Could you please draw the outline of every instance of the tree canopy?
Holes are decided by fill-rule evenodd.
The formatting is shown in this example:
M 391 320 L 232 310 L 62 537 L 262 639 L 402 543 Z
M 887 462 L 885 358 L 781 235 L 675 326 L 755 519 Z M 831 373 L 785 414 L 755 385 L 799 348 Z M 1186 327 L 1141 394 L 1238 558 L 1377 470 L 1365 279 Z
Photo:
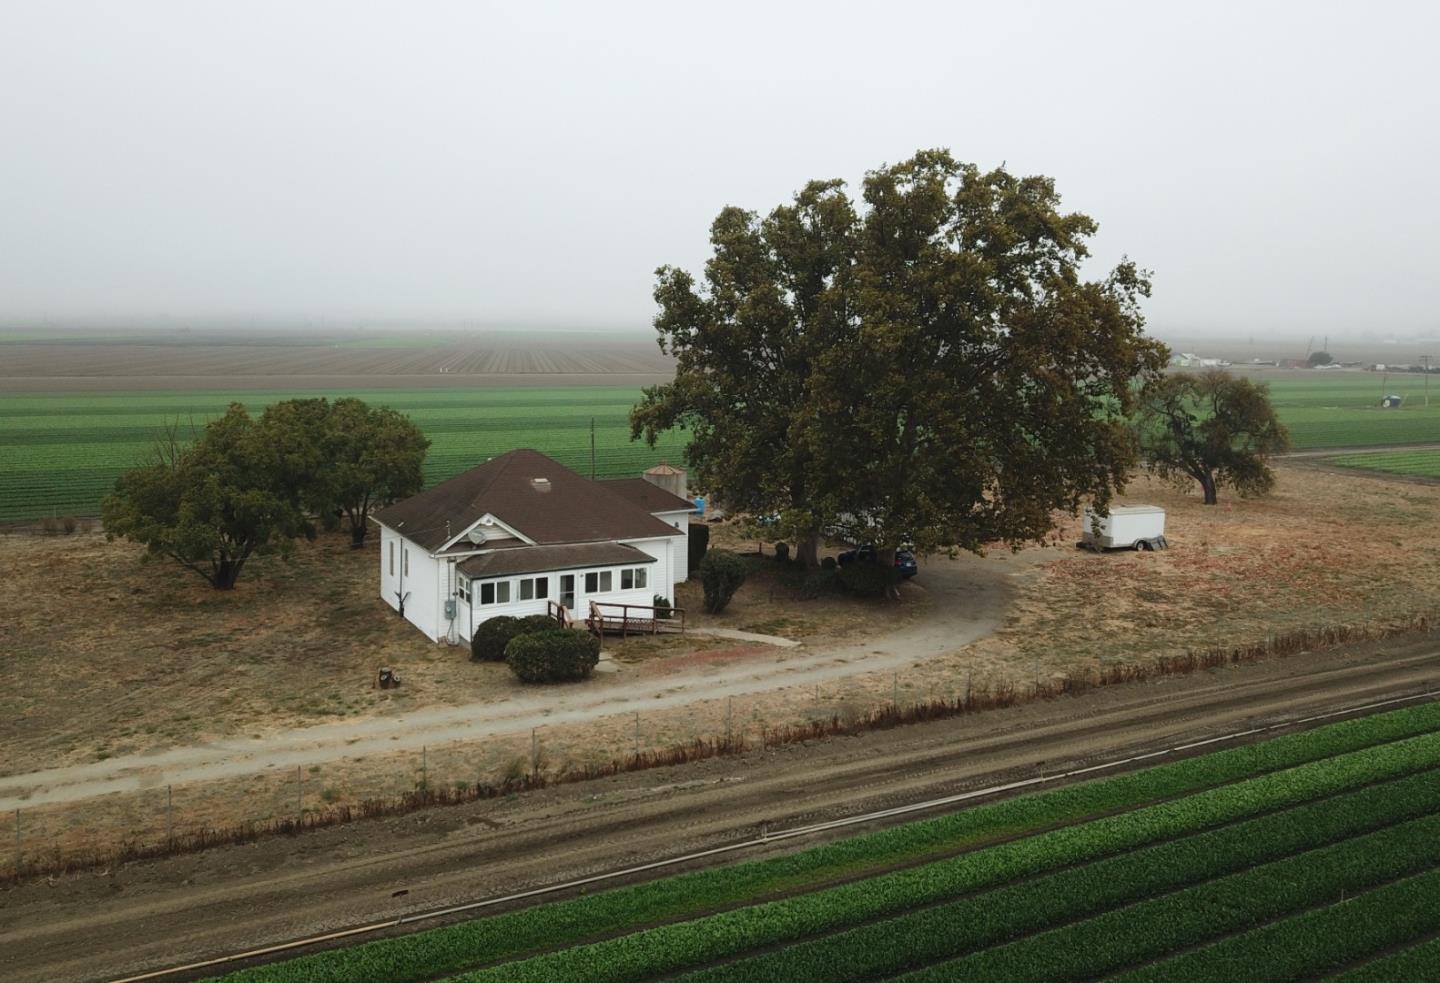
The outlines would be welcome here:
M 148 555 L 169 557 L 201 575 L 216 589 L 232 589 L 250 556 L 274 552 L 288 554 L 295 538 L 315 536 L 312 516 L 328 522 L 341 515 L 349 518 L 352 546 L 363 545 L 369 510 L 421 489 L 423 456 L 429 443 L 408 417 L 349 398 L 330 403 L 327 399 L 294 399 L 271 405 L 257 421 L 239 404 L 232 404 L 223 416 L 210 422 L 187 447 L 173 427 L 157 442 L 149 462 L 123 475 L 102 505 L 102 519 L 108 535 L 129 538 L 146 545 Z
M 1205 504 L 1216 505 L 1220 486 L 1232 487 L 1243 497 L 1267 494 L 1274 485 L 1274 475 L 1268 464 L 1268 458 L 1289 448 L 1289 436 L 1269 400 L 1268 386 L 1215 369 L 1199 374 L 1174 374 L 1151 388 L 1139 419 L 1140 437 L 1146 463 L 1155 474 L 1184 486 L 1193 481 L 1201 485 Z
M 633 432 L 652 439 L 663 429 L 684 425 L 693 435 L 687 457 L 701 484 L 732 508 L 780 514 L 784 530 L 803 540 L 825 528 L 877 546 L 878 562 L 889 563 L 901 543 L 926 551 L 1040 540 L 1052 529 L 1054 509 L 1076 510 L 1084 498 L 1107 502 L 1135 464 L 1135 444 L 1127 423 L 1140 386 L 1158 377 L 1167 357 L 1165 347 L 1144 337 L 1140 301 L 1149 294 L 1148 276 L 1127 259 L 1100 280 L 1084 280 L 1079 270 L 1097 224 L 1085 215 L 1060 212 L 1058 195 L 1049 177 L 1014 177 L 1002 168 L 984 172 L 937 149 L 865 175 L 861 207 L 851 202 L 841 181 L 814 182 L 764 219 L 734 207 L 723 210 L 711 228 L 712 253 L 702 285 L 674 266 L 658 270 L 656 326 L 661 347 L 677 356 L 675 381 L 649 389 L 632 414 Z
M 171 558 L 199 574 L 217 590 L 231 590 L 252 554 L 290 551 L 294 537 L 315 535 L 286 472 L 278 465 L 277 449 L 266 432 L 240 404 L 232 404 L 224 415 L 210 422 L 192 445 L 183 448 L 173 428 L 157 443 L 150 462 L 121 476 L 113 493 L 102 502 L 102 520 L 108 536 L 122 536 L 144 544 L 148 555 Z
M 1332 364 L 1333 358 L 1329 352 L 1317 350 L 1311 353 L 1308 357 L 1308 364 L 1313 367 L 1323 366 Z

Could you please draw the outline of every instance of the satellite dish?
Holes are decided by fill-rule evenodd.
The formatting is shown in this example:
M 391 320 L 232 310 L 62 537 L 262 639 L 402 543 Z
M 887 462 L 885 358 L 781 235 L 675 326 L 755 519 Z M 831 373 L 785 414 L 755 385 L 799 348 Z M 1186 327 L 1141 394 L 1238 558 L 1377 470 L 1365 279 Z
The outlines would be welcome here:
M 467 537 L 470 542 L 475 545 L 483 545 L 487 540 L 487 534 L 482 530 L 478 528 L 473 528 L 468 532 Z

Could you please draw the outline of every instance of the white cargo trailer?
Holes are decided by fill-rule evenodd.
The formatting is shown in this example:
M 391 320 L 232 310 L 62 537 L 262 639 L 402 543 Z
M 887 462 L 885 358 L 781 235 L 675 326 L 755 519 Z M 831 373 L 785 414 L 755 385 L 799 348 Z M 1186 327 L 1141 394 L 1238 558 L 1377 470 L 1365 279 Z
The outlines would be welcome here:
M 1082 540 L 1078 546 L 1097 550 L 1112 549 L 1154 550 L 1166 548 L 1165 531 L 1165 511 L 1160 507 L 1141 505 L 1111 507 L 1108 517 L 1097 517 L 1092 510 L 1086 509 L 1082 521 Z

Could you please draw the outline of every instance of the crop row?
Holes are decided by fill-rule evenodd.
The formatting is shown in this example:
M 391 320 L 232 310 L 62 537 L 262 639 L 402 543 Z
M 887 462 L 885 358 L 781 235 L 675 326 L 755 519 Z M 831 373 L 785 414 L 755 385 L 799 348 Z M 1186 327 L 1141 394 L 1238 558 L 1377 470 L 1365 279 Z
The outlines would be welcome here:
M 1364 790 L 1171 841 L 980 894 L 946 906 L 885 921 L 683 977 L 693 982 L 736 978 L 751 983 L 819 978 L 836 981 L 867 979 L 962 954 L 1113 907 L 1206 880 L 1440 809 L 1440 790 L 1431 771 L 1386 786 Z
M 1227 983 L 1240 978 L 1253 981 L 1310 978 L 1376 952 L 1440 928 L 1440 871 L 1431 871 L 1352 897 L 1339 896 L 1333 903 L 1218 942 L 1121 977 L 1128 983 L 1147 983 L 1181 978 L 1189 983 Z M 1407 961 L 1416 972 L 1403 972 L 1405 964 L 1385 966 L 1381 979 L 1411 981 L 1436 978 L 1437 968 L 1433 950 L 1412 953 Z
M 1387 453 L 1369 453 L 1337 456 L 1329 459 L 1329 463 L 1354 468 L 1383 471 L 1405 475 L 1440 476 L 1440 451 L 1411 451 Z
M 1033 833 L 1265 774 L 1440 730 L 1440 706 L 1426 705 L 1341 723 L 1115 777 L 1008 800 L 833 843 L 796 854 L 675 876 L 644 884 L 312 956 L 233 974 L 234 981 L 335 981 L 355 979 L 418 980 L 475 965 L 678 918 L 807 887 L 881 865 L 902 863 L 1001 839 Z
M 1376 779 L 1440 765 L 1440 734 L 1299 767 L 1124 814 L 1058 830 L 927 865 L 789 899 L 754 906 L 508 964 L 462 977 L 465 981 L 629 981 L 649 979 L 773 945 L 777 950 L 687 977 L 693 981 L 735 979 L 779 983 L 808 976 L 833 981 L 865 979 L 958 954 L 1073 915 L 1209 877 L 1215 863 L 1224 868 L 1227 836 L 1190 838 L 1029 883 L 957 901 L 951 900 L 1062 865 L 1080 864 L 1361 785 Z M 1242 867 L 1326 840 L 1322 824 L 1288 831 L 1289 817 L 1278 823 L 1262 823 L 1252 844 L 1236 844 L 1234 865 Z M 1341 834 L 1408 814 L 1405 800 L 1386 797 L 1376 816 L 1362 798 L 1345 804 L 1326 804 L 1345 817 L 1338 825 Z M 906 915 L 900 913 L 949 901 L 944 907 Z M 859 923 L 900 915 L 859 929 L 841 931 Z M 805 937 L 836 932 L 841 934 L 797 945 Z M 1309 828 L 1321 838 L 1310 841 Z
M 1440 864 L 1440 815 L 1432 815 L 1337 844 L 1313 850 L 1179 891 L 1105 912 L 1101 915 L 899 977 L 907 983 L 925 983 L 962 978 L 996 981 L 1079 979 L 1104 975 L 1229 933 L 1250 930 L 1272 919 L 1423 871 Z M 1172 974 L 1162 966 L 1146 968 L 1142 979 L 1196 979 L 1188 973 Z M 1223 978 L 1250 978 L 1248 972 Z
M 1358 907 L 1367 916 L 1393 922 L 1398 935 L 1390 942 L 1402 944 L 1415 936 L 1437 930 L 1440 926 L 1421 925 L 1418 931 L 1405 924 L 1409 937 L 1399 936 L 1398 932 L 1406 920 L 1406 912 L 1423 911 L 1427 907 L 1432 915 L 1440 912 L 1440 896 L 1430 894 L 1427 902 L 1419 893 L 1430 889 L 1423 876 L 1385 888 L 1349 902 L 1351 906 L 1343 911 L 1347 922 Z M 1382 957 L 1334 977 L 1334 983 L 1393 983 L 1397 981 L 1435 980 L 1440 974 L 1440 937 Z M 1367 921 L 1358 925 L 1340 925 L 1337 930 L 1328 924 L 1323 927 L 1346 940 L 1347 950 L 1360 955 L 1359 940 L 1353 938 L 1354 929 L 1381 923 Z M 1393 891 L 1399 910 L 1390 912 L 1377 911 L 1376 906 L 1390 903 Z M 1300 918 L 1321 917 L 1317 912 Z

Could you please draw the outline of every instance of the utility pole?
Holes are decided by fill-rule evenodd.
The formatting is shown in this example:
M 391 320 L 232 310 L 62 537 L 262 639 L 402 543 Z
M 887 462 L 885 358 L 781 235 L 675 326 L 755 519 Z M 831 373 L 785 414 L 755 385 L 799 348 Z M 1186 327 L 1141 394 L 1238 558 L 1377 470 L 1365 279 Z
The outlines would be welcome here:
M 591 478 L 593 482 L 596 478 L 596 454 L 595 431 L 595 418 L 592 417 L 590 423 L 590 446 L 591 468 Z
M 1429 402 L 1429 383 L 1430 365 L 1432 356 L 1428 355 L 1420 356 L 1424 369 L 1424 381 L 1425 385 L 1424 406 L 1428 410 Z

